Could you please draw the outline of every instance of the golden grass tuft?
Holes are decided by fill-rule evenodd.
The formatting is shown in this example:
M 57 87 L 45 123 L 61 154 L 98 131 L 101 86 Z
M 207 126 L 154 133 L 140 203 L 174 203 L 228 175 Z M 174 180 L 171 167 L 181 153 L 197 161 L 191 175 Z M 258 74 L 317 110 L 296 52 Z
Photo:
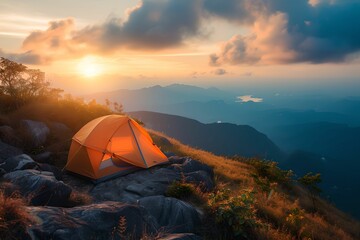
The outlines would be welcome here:
M 25 201 L 19 197 L 14 194 L 11 196 L 7 196 L 2 192 L 0 192 L 0 239 L 5 240 L 16 239 L 20 239 L 25 236 L 26 227 L 31 223 L 31 219 L 30 215 L 26 212 L 25 205 Z

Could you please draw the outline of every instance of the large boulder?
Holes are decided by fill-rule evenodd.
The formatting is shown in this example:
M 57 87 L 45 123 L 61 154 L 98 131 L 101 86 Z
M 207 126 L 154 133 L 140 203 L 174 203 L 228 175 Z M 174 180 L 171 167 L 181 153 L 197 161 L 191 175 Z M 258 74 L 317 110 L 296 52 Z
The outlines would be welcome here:
M 0 140 L 0 164 L 1 164 L 7 159 L 10 157 L 12 157 L 23 153 L 23 151 L 22 150 L 18 148 L 5 143 Z
M 187 203 L 177 199 L 168 197 L 160 196 L 151 196 L 149 197 L 141 198 L 138 202 L 140 205 L 145 207 L 149 212 L 149 213 L 155 217 L 159 225 L 163 227 L 166 232 L 179 233 L 183 233 L 194 232 L 201 227 L 201 220 L 199 214 L 195 208 L 191 205 Z
M 37 147 L 41 146 L 45 143 L 50 132 L 50 130 L 45 123 L 37 121 L 29 120 L 22 120 L 20 124 L 20 127 L 23 132 L 24 130 L 24 133 L 27 138 L 27 144 L 28 144 L 32 147 Z
M 0 168 L 4 170 L 8 173 L 13 171 L 20 170 L 30 169 L 34 169 L 38 166 L 36 162 L 29 156 L 25 154 L 21 154 L 21 155 L 14 156 L 9 158 L 5 160 L 3 164 L 0 165 Z
M 54 177 L 53 173 L 49 172 L 34 170 L 19 170 L 4 175 L 3 178 L 13 184 L 19 188 L 20 192 L 24 197 L 29 198 L 32 205 L 41 205 L 58 206 L 62 206 L 66 205 L 72 191 L 71 187 L 58 180 Z
M 18 136 L 16 132 L 12 127 L 5 125 L 1 126 L 0 127 L 0 140 L 11 145 L 16 146 L 21 146 L 21 140 Z
M 133 205 L 116 202 L 105 202 L 103 203 L 71 208 L 37 207 L 28 207 L 27 210 L 34 218 L 35 222 L 27 229 L 32 239 L 51 239 L 62 240 L 75 239 L 79 240 L 96 239 L 139 239 L 143 233 L 155 233 L 159 227 L 153 217 L 142 207 L 137 205 Z
M 205 164 L 195 160 L 189 157 L 184 157 L 174 156 L 169 158 L 169 161 L 173 163 L 180 164 L 180 166 L 178 165 L 184 173 L 189 173 L 201 170 L 207 172 L 210 176 L 212 178 L 214 177 L 214 173 L 212 168 L 209 166 Z
M 37 162 L 42 163 L 51 163 L 52 161 L 53 153 L 48 151 L 46 151 L 41 153 L 40 153 L 34 156 L 33 155 L 33 159 Z
M 164 195 L 169 185 L 175 181 L 186 180 L 184 181 L 203 186 L 204 191 L 212 189 L 214 186 L 212 169 L 201 163 L 190 158 L 181 158 L 177 159 L 173 159 L 169 162 L 173 164 L 165 166 L 160 166 L 149 169 L 139 171 L 120 177 L 97 184 L 90 192 L 90 194 L 93 198 L 95 202 L 108 201 L 118 201 L 132 203 L 143 197 L 160 195 Z
M 90 193 L 93 198 L 95 202 L 108 201 L 117 201 L 133 203 L 142 197 L 158 195 L 162 195 L 166 192 L 168 185 L 174 181 L 178 181 L 182 178 L 180 172 L 164 168 L 155 169 L 143 170 L 124 176 L 111 180 L 97 184 L 91 191 Z

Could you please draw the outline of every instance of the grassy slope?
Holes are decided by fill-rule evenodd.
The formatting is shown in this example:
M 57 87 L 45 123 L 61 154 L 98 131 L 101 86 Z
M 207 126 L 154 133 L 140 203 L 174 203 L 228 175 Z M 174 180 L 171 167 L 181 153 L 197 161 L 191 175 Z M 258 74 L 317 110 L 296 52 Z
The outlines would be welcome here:
M 217 185 L 225 186 L 231 189 L 234 196 L 239 194 L 245 189 L 255 190 L 255 198 L 256 220 L 260 222 L 262 227 L 255 229 L 256 238 L 261 239 L 333 239 L 360 239 L 360 223 L 354 220 L 325 201 L 319 198 L 317 200 L 317 212 L 312 211 L 313 207 L 312 202 L 307 191 L 302 187 L 294 183 L 289 187 L 277 186 L 273 186 L 274 190 L 270 197 L 262 192 L 251 176 L 254 171 L 254 167 L 246 163 L 246 159 L 234 160 L 187 146 L 174 139 L 168 137 L 161 133 L 149 130 L 155 142 L 161 147 L 163 151 L 169 151 L 181 156 L 189 156 L 202 162 L 214 168 L 216 176 Z M 289 215 L 294 208 L 303 210 L 302 219 L 295 223 L 290 220 Z M 164 140 L 165 137 L 168 141 Z

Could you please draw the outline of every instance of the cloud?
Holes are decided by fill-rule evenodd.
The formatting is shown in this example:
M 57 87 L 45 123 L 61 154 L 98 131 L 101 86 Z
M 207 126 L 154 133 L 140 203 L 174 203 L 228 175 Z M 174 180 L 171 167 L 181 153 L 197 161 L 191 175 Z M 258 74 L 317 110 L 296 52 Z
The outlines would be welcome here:
M 35 54 L 30 51 L 23 53 L 18 53 L 20 54 L 14 53 L 7 53 L 3 52 L 0 48 L 0 57 L 3 57 L 11 60 L 17 62 L 25 64 L 32 64 L 37 65 L 42 64 L 46 64 L 50 62 L 50 59 L 48 59 L 45 57 L 41 55 Z
M 223 43 L 218 51 L 209 57 L 210 64 L 218 67 L 223 64 L 281 64 L 301 62 L 321 63 L 346 61 L 360 51 L 360 33 L 354 26 L 360 26 L 360 2 L 355 0 L 300 0 L 294 1 L 282 0 L 143 0 L 136 7 L 129 9 L 125 19 L 113 18 L 101 24 L 86 27 L 79 30 L 75 30 L 75 22 L 72 18 L 49 22 L 48 30 L 32 32 L 23 42 L 23 54 L 7 54 L 31 62 L 46 63 L 59 59 L 78 57 L 88 54 L 113 54 L 123 49 L 142 50 L 159 50 L 181 46 L 193 38 L 203 37 L 204 20 L 209 21 L 213 18 L 224 19 L 238 26 L 249 28 L 249 33 L 245 35 L 238 34 Z
M 263 18 L 256 21 L 253 25 L 252 32 L 247 36 L 236 35 L 226 42 L 222 44 L 220 51 L 217 55 L 210 56 L 211 65 L 216 65 L 218 66 L 224 63 L 228 63 L 233 65 L 245 63 L 250 64 L 254 64 L 259 62 L 266 63 L 284 63 L 292 61 L 297 53 L 292 50 L 288 43 L 288 42 L 291 37 L 287 31 L 286 27 L 287 25 L 287 16 L 282 13 L 278 13 L 267 18 Z
M 111 54 L 120 49 L 147 50 L 158 50 L 177 46 L 181 45 L 190 38 L 202 35 L 200 27 L 202 18 L 202 0 L 147 0 L 142 2 L 137 6 L 128 10 L 128 14 L 127 19 L 123 20 L 118 18 L 113 18 L 99 25 L 88 26 L 80 30 L 75 31 L 75 23 L 73 19 L 69 18 L 50 22 L 48 29 L 41 31 L 34 31 L 24 40 L 22 48 L 24 51 L 47 56 L 48 61 L 63 58 L 75 57 L 93 53 L 102 54 Z
M 221 0 L 204 0 L 204 8 L 210 15 L 228 20 L 242 24 L 250 24 L 259 16 L 263 14 L 266 10 L 266 6 L 262 0 L 225 0 L 227 1 Z
M 309 1 L 305 0 L 291 1 L 280 1 L 272 0 L 267 2 L 266 7 L 267 11 L 262 11 L 262 15 L 257 17 L 250 26 L 251 30 L 249 34 L 245 36 L 241 35 L 236 35 L 227 41 L 223 43 L 218 53 L 210 55 L 210 64 L 218 66 L 225 63 L 230 64 L 251 64 L 262 63 L 269 64 L 303 62 L 317 63 L 336 62 L 342 62 L 348 60 L 350 55 L 360 51 L 360 32 L 351 27 L 360 25 L 360 3 L 357 1 L 330 1 L 325 0 L 319 1 Z
M 77 42 L 89 44 L 93 47 L 97 46 L 99 51 L 110 51 L 119 48 L 146 49 L 162 49 L 181 45 L 187 39 L 199 35 L 202 8 L 200 0 L 183 0 L 179 1 L 169 0 L 149 0 L 142 1 L 140 5 L 128 11 L 128 17 L 126 21 L 122 23 L 121 19 L 112 19 L 104 24 L 85 28 L 75 34 L 74 38 Z
M 225 69 L 219 68 L 220 69 L 216 69 L 214 72 L 215 75 L 224 75 L 228 73 Z
M 252 102 L 256 103 L 263 102 L 263 98 L 260 98 L 254 97 L 251 95 L 244 95 L 242 96 L 238 96 L 236 101 L 234 102 Z

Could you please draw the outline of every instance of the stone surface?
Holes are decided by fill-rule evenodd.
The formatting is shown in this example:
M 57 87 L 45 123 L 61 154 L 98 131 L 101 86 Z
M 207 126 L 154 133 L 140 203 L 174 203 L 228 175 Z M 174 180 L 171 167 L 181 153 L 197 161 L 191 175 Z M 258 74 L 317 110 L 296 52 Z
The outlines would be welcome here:
M 3 125 L 4 126 L 0 126 L 0 137 L 1 141 L 2 141 L 9 144 L 13 146 L 19 146 L 21 145 L 21 141 L 19 137 L 18 137 L 16 132 L 13 128 L 9 126 Z
M 50 130 L 45 123 L 37 121 L 29 120 L 22 120 L 20 124 L 22 130 L 26 135 L 28 139 L 26 140 L 29 141 L 25 144 L 31 145 L 33 147 L 37 147 L 41 146 L 45 143 L 50 132 Z
M 20 170 L 30 169 L 34 169 L 37 167 L 37 163 L 29 156 L 26 154 L 23 154 L 11 157 L 10 157 L 4 161 L 4 163 L 0 165 L 0 168 L 4 170 L 8 173 L 13 171 Z
M 71 187 L 58 180 L 54 177 L 53 173 L 35 170 L 18 170 L 4 175 L 3 178 L 13 184 L 19 188 L 20 192 L 24 197 L 29 198 L 32 205 L 64 206 L 67 202 L 69 198 L 72 191 Z
M 97 184 L 89 193 L 93 198 L 95 202 L 108 201 L 134 202 L 143 197 L 160 195 L 164 195 L 169 185 L 173 182 L 183 180 L 199 185 L 203 185 L 205 190 L 211 190 L 214 186 L 212 169 L 201 163 L 190 158 L 172 158 L 170 165 L 156 167 L 146 170 L 142 170 L 123 176 Z
M 91 196 L 93 197 L 94 201 L 98 202 L 107 200 L 110 201 L 133 202 L 143 197 L 157 195 L 162 195 L 166 192 L 168 185 L 174 181 L 181 179 L 181 173 L 169 169 L 163 168 L 159 168 L 157 169 L 142 170 L 134 173 L 119 177 L 115 179 L 100 183 L 95 186 L 90 192 Z
M 133 238 L 128 239 L 140 239 L 141 234 L 145 232 L 154 234 L 159 227 L 154 219 L 144 208 L 140 206 L 114 202 L 102 202 L 104 203 L 71 208 L 39 207 L 27 207 L 28 212 L 34 216 L 35 222 L 27 229 L 32 239 L 51 239 L 62 240 L 77 239 L 81 240 L 96 239 L 124 239 L 121 235 L 129 237 L 130 233 Z M 121 218 L 125 220 L 124 231 L 119 231 L 119 222 Z
M 199 240 L 203 239 L 199 236 L 192 233 L 179 233 L 177 234 L 170 234 L 164 237 L 157 239 L 160 240 Z
M 47 151 L 40 153 L 34 156 L 33 155 L 33 159 L 37 162 L 42 163 L 51 163 L 51 159 L 53 154 L 54 153 Z
M 11 157 L 22 154 L 23 152 L 22 150 L 18 148 L 5 143 L 1 141 L 0 142 L 0 164 L 4 162 L 4 161 L 10 157 Z
M 165 232 L 177 233 L 181 233 L 194 232 L 201 226 L 201 222 L 199 214 L 193 206 L 187 203 L 177 199 L 168 197 L 160 196 L 149 196 L 151 197 L 146 197 L 139 200 L 138 203 L 143 206 L 148 210 L 150 214 L 154 216 L 160 226 L 164 227 Z

